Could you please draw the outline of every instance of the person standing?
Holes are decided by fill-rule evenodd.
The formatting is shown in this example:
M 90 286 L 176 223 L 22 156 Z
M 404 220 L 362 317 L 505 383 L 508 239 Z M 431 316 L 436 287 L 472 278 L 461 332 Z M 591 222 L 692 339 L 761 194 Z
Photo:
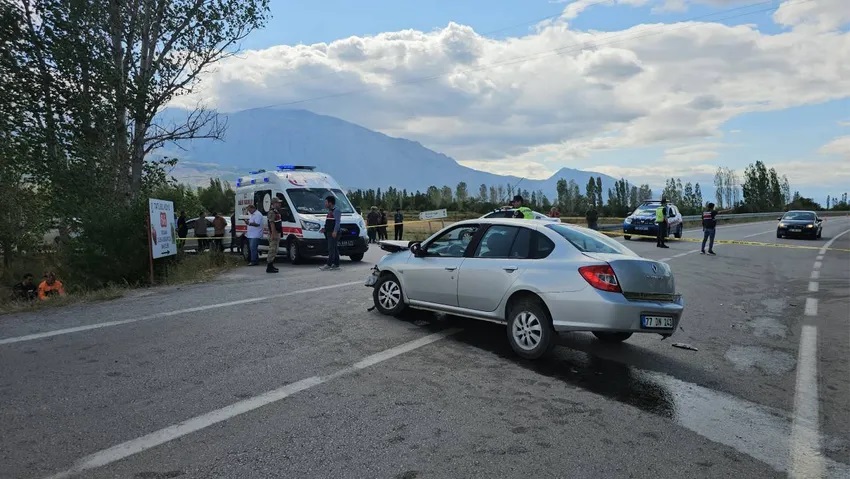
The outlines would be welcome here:
M 233 254 L 235 247 L 240 254 L 241 252 L 241 243 L 237 243 L 236 220 L 236 216 L 234 211 L 231 217 L 231 235 L 230 252 Z
M 380 216 L 379 237 L 380 240 L 387 240 L 388 238 L 387 232 L 388 228 L 388 218 L 385 210 L 382 207 L 380 210 Z
M 185 244 L 185 239 L 188 234 L 188 229 L 186 216 L 185 211 L 181 210 L 179 216 L 177 220 L 177 234 L 179 239 L 178 242 L 178 248 L 182 251 Z
M 591 206 L 591 208 L 587 210 L 586 215 L 586 221 L 589 229 L 598 230 L 598 213 L 595 207 Z
M 223 239 L 225 234 L 227 222 L 223 216 L 216 212 L 213 212 L 214 220 L 213 218 L 214 238 L 212 242 L 213 246 L 212 250 L 223 253 L 224 250 L 223 245 Z
M 396 212 L 394 216 L 394 239 L 399 241 L 403 239 L 404 221 L 404 216 L 402 212 L 401 208 L 397 208 Z
M 278 252 L 282 231 L 282 216 L 280 212 L 280 208 L 281 202 L 279 198 L 273 198 L 271 201 L 271 207 L 268 213 L 269 235 L 269 248 L 267 258 L 267 273 L 276 273 L 280 271 L 274 265 L 275 260 Z
M 380 221 L 380 214 L 378 210 L 377 206 L 372 206 L 367 216 L 367 230 L 369 239 L 369 243 L 373 243 L 376 241 L 376 237 L 378 233 L 378 229 Z
M 512 205 L 516 210 L 512 218 L 534 219 L 534 214 L 532 210 L 524 205 L 524 198 L 520 195 L 515 195 L 512 202 Z
M 549 217 L 554 218 L 560 218 L 561 216 L 560 210 L 559 210 L 557 206 L 553 206 L 550 210 L 549 215 Z
M 247 227 L 246 237 L 249 243 L 249 266 L 254 266 L 258 265 L 259 259 L 259 253 L 258 249 L 260 241 L 263 235 L 263 216 L 257 209 L 255 205 L 251 204 L 248 207 L 249 218 L 245 220 Z
M 336 197 L 333 195 L 328 195 L 325 202 L 328 210 L 324 227 L 320 231 L 324 233 L 328 243 L 328 257 L 327 264 L 319 269 L 324 271 L 329 270 L 335 270 L 339 269 L 340 256 L 338 250 L 338 238 L 341 225 L 341 211 L 336 206 Z
M 657 238 L 657 247 L 662 248 L 670 248 L 666 244 L 666 240 L 668 233 L 669 212 L 666 199 L 662 198 L 660 206 L 656 210 Z
M 203 252 L 207 245 L 207 220 L 203 211 L 200 211 L 197 218 L 194 223 L 194 235 L 196 239 L 197 243 L 197 252 L 199 253 Z
M 707 205 L 707 209 L 702 214 L 702 223 L 704 234 L 704 236 L 701 247 L 701 254 L 706 254 L 705 246 L 707 241 L 709 244 L 708 255 L 716 255 L 713 249 L 715 238 L 717 221 L 715 216 L 732 210 L 730 209 L 719 211 L 715 210 L 715 204 L 710 202 Z

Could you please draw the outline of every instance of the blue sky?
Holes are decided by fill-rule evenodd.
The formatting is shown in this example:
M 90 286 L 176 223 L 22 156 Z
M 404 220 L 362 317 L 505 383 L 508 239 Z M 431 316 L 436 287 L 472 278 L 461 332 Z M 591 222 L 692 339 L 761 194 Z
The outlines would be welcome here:
M 525 155 L 538 163 L 527 171 L 554 172 L 562 166 L 601 171 L 614 175 L 619 167 L 627 175 L 645 165 L 662 163 L 672 149 L 703 144 L 718 156 L 695 162 L 692 174 L 684 163 L 679 165 L 676 176 L 687 175 L 706 184 L 711 181 L 706 164 L 728 166 L 740 171 L 758 158 L 771 166 L 785 164 L 797 171 L 783 171 L 803 193 L 820 199 L 846 185 L 850 189 L 850 170 L 842 169 L 838 176 L 824 172 L 830 188 L 821 189 L 818 165 L 826 159 L 840 166 L 845 146 L 831 149 L 840 153 L 825 156 L 817 151 L 826 145 L 850 134 L 850 93 L 840 100 L 815 100 L 784 109 L 738 114 L 718 127 L 715 136 L 615 149 L 591 149 L 590 156 L 567 159 L 546 148 Z M 327 44 L 350 37 L 366 37 L 408 29 L 437 34 L 451 22 L 472 27 L 480 35 L 499 40 L 530 35 L 541 20 L 558 17 L 570 3 L 541 0 L 428 0 L 361 0 L 289 1 L 271 0 L 272 18 L 265 29 L 253 33 L 243 43 L 243 49 L 256 51 L 258 58 L 264 49 L 281 45 Z M 707 3 L 723 4 L 722 0 L 685 0 L 686 10 L 661 11 L 657 8 L 667 0 L 647 0 L 643 6 L 592 4 L 568 22 L 572 31 L 616 32 L 641 24 L 669 24 L 683 21 L 718 22 L 727 25 L 754 25 L 759 36 L 792 32 L 792 28 L 776 25 L 772 11 L 759 11 L 788 0 L 777 0 L 771 4 L 752 0 L 711 7 Z M 410 110 L 418 114 L 422 104 L 411 104 L 385 93 L 386 110 L 405 111 L 392 126 L 369 117 L 353 97 L 301 104 L 297 106 L 335 116 L 398 136 L 408 137 L 471 166 L 505 174 L 519 161 L 501 142 L 466 149 L 457 147 L 457 138 L 447 138 L 444 132 L 437 134 L 424 127 L 411 128 Z M 325 59 L 300 73 L 292 65 L 305 59 L 304 51 L 280 53 L 293 56 L 275 70 L 260 63 L 254 76 L 269 76 L 259 85 L 270 90 L 271 76 L 284 76 L 283 90 L 303 84 L 303 91 L 270 91 L 262 99 L 255 86 L 247 83 L 236 93 L 218 94 L 230 109 L 253 107 L 319 96 L 326 91 L 332 95 L 340 91 L 357 91 L 362 85 L 314 85 L 316 69 L 328 67 L 325 52 L 320 49 L 309 60 Z M 446 116 L 457 118 L 460 123 L 479 121 L 460 109 Z M 808 0 L 820 4 L 820 13 L 827 12 L 842 0 Z M 361 64 L 340 62 L 335 71 L 364 71 Z M 483 157 L 481 151 L 496 152 L 505 147 L 504 157 Z M 402 78 L 417 77 L 407 70 L 410 65 L 400 64 Z M 232 73 L 218 88 L 231 88 L 234 82 Z M 570 138 L 547 140 L 549 147 Z M 661 172 L 646 180 L 657 185 Z M 519 148 L 543 145 L 529 140 Z M 850 22 L 839 25 L 839 31 L 846 32 Z M 844 50 L 835 58 L 850 58 Z M 817 46 L 819 37 L 813 34 L 812 44 Z M 228 101 L 241 95 L 245 101 Z M 433 93 L 423 90 L 424 99 Z M 729 42 L 739 41 L 730 34 Z M 748 84 L 754 84 L 751 71 Z M 735 76 L 735 69 L 724 74 Z M 727 51 L 722 59 L 729 63 Z M 544 46 L 562 46 L 555 42 Z M 767 56 L 765 65 L 773 65 Z

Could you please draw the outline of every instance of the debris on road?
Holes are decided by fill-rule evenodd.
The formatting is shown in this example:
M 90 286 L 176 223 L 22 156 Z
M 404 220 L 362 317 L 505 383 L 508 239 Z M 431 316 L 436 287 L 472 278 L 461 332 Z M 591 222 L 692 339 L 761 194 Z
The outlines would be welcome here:
M 698 351 L 698 348 L 686 343 L 675 343 L 671 345 L 677 348 L 689 350 L 694 351 Z

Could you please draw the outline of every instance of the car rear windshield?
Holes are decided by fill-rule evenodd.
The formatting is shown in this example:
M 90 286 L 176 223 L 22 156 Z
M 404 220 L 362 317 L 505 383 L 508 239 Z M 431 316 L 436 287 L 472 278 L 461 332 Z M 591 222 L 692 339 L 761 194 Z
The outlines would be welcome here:
M 577 249 L 582 252 L 593 253 L 620 254 L 632 256 L 636 256 L 636 254 L 616 241 L 597 232 L 576 227 L 566 226 L 562 224 L 547 224 L 546 226 L 559 234 Z
M 354 209 L 342 191 L 338 189 L 314 188 L 287 189 L 288 195 L 295 209 L 302 214 L 319 214 L 327 212 L 325 205 L 325 198 L 333 194 L 336 198 L 336 205 L 344 215 L 354 213 Z
M 805 212 L 787 212 L 783 217 L 784 220 L 803 220 L 814 221 L 815 217 L 815 213 Z

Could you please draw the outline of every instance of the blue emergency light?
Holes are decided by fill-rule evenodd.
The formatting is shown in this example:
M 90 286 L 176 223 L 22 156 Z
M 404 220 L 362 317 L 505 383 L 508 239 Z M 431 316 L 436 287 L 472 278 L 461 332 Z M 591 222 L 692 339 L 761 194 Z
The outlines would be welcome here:
M 315 166 L 299 165 L 294 165 L 287 164 L 283 165 L 279 165 L 277 166 L 278 170 L 309 170 L 311 171 L 315 169 Z

